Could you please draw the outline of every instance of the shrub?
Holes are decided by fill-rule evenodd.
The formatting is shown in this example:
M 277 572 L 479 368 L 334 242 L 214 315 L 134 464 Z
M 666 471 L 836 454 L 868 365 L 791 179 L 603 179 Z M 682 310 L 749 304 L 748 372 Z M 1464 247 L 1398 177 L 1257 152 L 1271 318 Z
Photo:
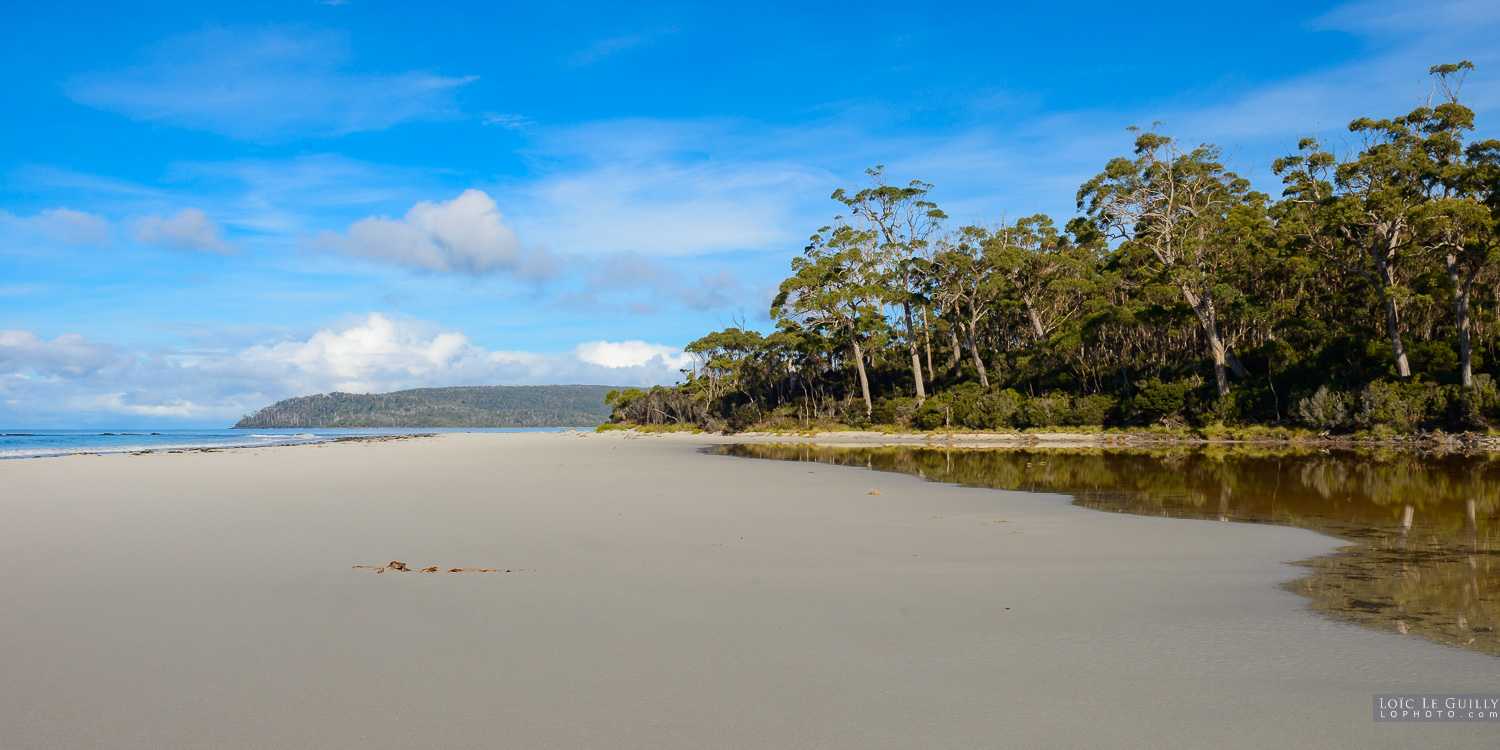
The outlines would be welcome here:
M 1397 384 L 1377 381 L 1366 385 L 1359 394 L 1354 418 L 1355 424 L 1365 428 L 1387 427 L 1400 431 L 1409 431 L 1423 421 L 1426 415 L 1428 394 L 1422 390 L 1403 387 Z
M 1476 374 L 1471 388 L 1462 390 L 1459 396 L 1459 413 L 1458 418 L 1460 425 L 1465 428 L 1484 428 L 1490 423 L 1486 416 L 1494 410 L 1500 399 L 1494 380 L 1487 374 Z
M 1050 427 L 1063 424 L 1065 419 L 1071 416 L 1067 396 L 1040 396 L 1031 398 L 1026 403 L 1025 408 L 1026 422 L 1033 427 Z
M 947 423 L 949 410 L 951 406 L 946 400 L 934 398 L 926 401 L 915 413 L 912 419 L 912 424 L 921 430 L 932 430 L 942 427 Z
M 971 401 L 964 411 L 961 423 L 968 428 L 990 430 L 1013 426 L 1021 410 L 1022 397 L 1014 391 L 1008 389 L 1001 391 L 991 391 L 983 392 Z
M 1293 417 L 1299 422 L 1315 429 L 1327 431 L 1340 429 L 1349 425 L 1349 409 L 1347 396 L 1331 391 L 1325 386 L 1320 386 L 1315 393 L 1296 402 L 1292 410 Z
M 761 412 L 757 407 L 749 404 L 743 404 L 734 408 L 727 420 L 727 429 L 732 432 L 739 432 L 750 428 L 760 420 Z
M 917 410 L 916 400 L 912 398 L 898 398 L 891 401 L 894 420 L 894 424 L 905 426 L 910 425 Z
M 1112 397 L 1100 394 L 1095 394 L 1074 398 L 1070 424 L 1077 425 L 1102 426 L 1107 422 L 1116 405 L 1116 400 Z
M 1154 378 L 1139 386 L 1139 390 L 1130 401 L 1131 410 L 1141 419 L 1148 422 L 1153 422 L 1181 411 L 1184 407 L 1188 397 L 1194 386 L 1191 382 L 1164 383 L 1158 379 Z

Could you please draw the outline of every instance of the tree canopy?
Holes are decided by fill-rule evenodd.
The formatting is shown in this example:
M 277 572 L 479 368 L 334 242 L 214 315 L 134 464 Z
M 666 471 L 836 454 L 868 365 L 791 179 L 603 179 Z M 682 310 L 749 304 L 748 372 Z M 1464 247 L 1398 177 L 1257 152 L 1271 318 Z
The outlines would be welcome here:
M 981 429 L 1075 425 L 1284 425 L 1323 431 L 1473 429 L 1500 418 L 1494 377 L 1500 358 L 1500 140 L 1475 138 L 1475 113 L 1461 102 L 1460 89 L 1472 63 L 1433 65 L 1427 99 L 1405 115 L 1351 121 L 1346 140 L 1306 138 L 1272 164 L 1284 187 L 1278 198 L 1254 190 L 1213 144 L 1180 142 L 1158 124 L 1134 131 L 1134 153 L 1111 160 L 1076 192 L 1079 215 L 1061 225 L 1045 214 L 956 225 L 931 199 L 932 185 L 916 180 L 893 186 L 884 167 L 868 170 L 869 186 L 832 193 L 841 213 L 797 255 L 769 310 L 776 331 L 763 335 L 738 323 L 688 346 L 697 361 L 680 387 L 656 389 L 654 399 L 679 400 L 684 408 L 641 417 L 617 401 L 616 420 L 691 421 L 708 426 L 800 426 L 836 423 Z

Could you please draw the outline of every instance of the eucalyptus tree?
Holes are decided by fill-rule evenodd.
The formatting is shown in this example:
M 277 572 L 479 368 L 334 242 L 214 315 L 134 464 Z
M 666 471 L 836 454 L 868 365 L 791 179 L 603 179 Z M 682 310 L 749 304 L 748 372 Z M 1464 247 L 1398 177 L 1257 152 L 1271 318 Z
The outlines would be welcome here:
M 842 223 L 834 227 L 825 227 L 815 234 L 801 256 L 791 260 L 793 275 L 783 282 L 771 306 L 770 315 L 777 320 L 791 320 L 827 330 L 841 330 L 847 333 L 857 370 L 867 418 L 874 409 L 863 348 L 860 343 L 861 324 L 867 317 L 879 315 L 881 273 L 877 264 L 869 255 L 873 231 Z
M 1135 141 L 1135 159 L 1117 158 L 1109 162 L 1104 171 L 1084 184 L 1077 193 L 1077 205 L 1106 235 L 1144 249 L 1164 283 L 1176 287 L 1199 321 L 1213 362 L 1218 393 L 1222 397 L 1230 392 L 1225 367 L 1241 378 L 1248 376 L 1233 353 L 1234 339 L 1226 337 L 1220 322 L 1219 296 L 1234 293 L 1225 283 L 1227 271 L 1237 263 L 1235 239 L 1226 230 L 1236 206 L 1254 198 L 1247 181 L 1222 166 L 1218 148 L 1204 143 L 1186 152 L 1168 137 L 1154 131 L 1140 133 Z
M 706 401 L 711 403 L 731 393 L 744 392 L 754 403 L 756 389 L 743 382 L 752 376 L 752 356 L 764 343 L 763 337 L 755 331 L 732 326 L 720 331 L 711 333 L 689 344 L 684 350 L 697 360 L 698 377 L 688 382 L 696 386 Z
M 950 312 L 954 329 L 962 333 L 982 386 L 989 387 L 988 373 L 978 343 L 978 332 L 981 322 L 995 306 L 1005 292 L 1003 267 L 997 260 L 998 252 L 1005 244 L 996 240 L 996 235 L 1004 233 L 1008 229 L 1003 225 L 991 228 L 979 224 L 960 228 L 956 244 L 945 243 L 932 259 L 933 293 L 939 304 Z
M 851 195 L 841 188 L 832 193 L 832 199 L 845 204 L 853 216 L 867 224 L 871 232 L 868 238 L 873 244 L 873 259 L 881 264 L 883 300 L 899 308 L 906 336 L 916 397 L 919 404 L 927 398 L 913 317 L 913 306 L 922 304 L 926 267 L 922 257 L 946 215 L 925 197 L 933 185 L 914 180 L 905 187 L 888 186 L 884 166 L 866 170 L 872 181 L 872 186 Z
M 1463 141 L 1464 133 L 1474 130 L 1474 112 L 1459 102 L 1458 93 L 1467 72 L 1473 69 L 1472 63 L 1465 61 L 1455 64 L 1434 65 L 1429 71 L 1436 79 L 1432 93 L 1445 99 L 1434 108 L 1430 101 L 1399 120 L 1407 128 L 1410 156 L 1425 190 L 1425 202 L 1415 213 L 1414 226 L 1420 244 L 1440 259 L 1452 288 L 1453 315 L 1460 353 L 1460 381 L 1465 388 L 1473 385 L 1471 306 L 1475 282 L 1497 263 L 1494 210 L 1485 201 L 1494 202 L 1494 155 L 1500 147 L 1495 141 L 1478 142 L 1466 150 Z
M 1017 220 L 1013 226 L 987 240 L 997 246 L 994 253 L 998 262 L 1005 270 L 1012 291 L 1024 312 L 1026 322 L 1037 346 L 1045 344 L 1053 332 L 1082 311 L 1084 301 L 1091 292 L 1096 260 L 1091 252 L 1070 242 L 1058 232 L 1051 219 L 1044 213 Z
M 1377 120 L 1358 118 L 1347 127 L 1364 143 L 1358 152 L 1341 160 L 1318 138 L 1301 138 L 1296 153 L 1276 160 L 1272 169 L 1283 177 L 1286 208 L 1282 225 L 1301 246 L 1364 280 L 1376 294 L 1384 310 L 1385 328 L 1400 379 L 1412 376 L 1401 328 L 1401 306 L 1414 296 L 1408 282 L 1423 268 L 1423 248 L 1416 233 L 1428 198 L 1422 178 L 1428 161 L 1408 117 Z

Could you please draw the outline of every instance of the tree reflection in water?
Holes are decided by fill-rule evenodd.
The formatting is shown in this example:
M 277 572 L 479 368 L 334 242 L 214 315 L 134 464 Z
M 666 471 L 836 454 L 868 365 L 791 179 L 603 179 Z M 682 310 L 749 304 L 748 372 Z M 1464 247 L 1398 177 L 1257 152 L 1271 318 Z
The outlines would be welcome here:
M 1077 504 L 1098 510 L 1148 515 L 1286 525 L 1310 529 L 1353 542 L 1339 553 L 1302 562 L 1312 574 L 1286 584 L 1287 589 L 1311 598 L 1313 609 L 1332 618 L 1500 655 L 1499 545 L 1500 531 L 1500 456 L 1385 451 L 1268 450 L 1242 447 L 1157 450 L 942 448 L 885 447 L 849 448 L 807 445 L 740 445 L 717 446 L 711 452 L 747 457 L 820 462 L 912 474 L 933 481 L 1002 489 L 1072 494 Z

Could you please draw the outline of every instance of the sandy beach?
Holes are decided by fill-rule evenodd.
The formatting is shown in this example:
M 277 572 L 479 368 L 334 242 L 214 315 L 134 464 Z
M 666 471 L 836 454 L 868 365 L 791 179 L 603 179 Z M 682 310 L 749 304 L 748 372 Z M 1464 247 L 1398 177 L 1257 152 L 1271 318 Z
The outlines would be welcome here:
M 1384 724 L 1371 721 L 1373 693 L 1500 693 L 1500 658 L 1322 620 L 1276 584 L 1300 573 L 1285 563 L 1333 551 L 1338 541 L 1297 529 L 1107 514 L 1073 506 L 1062 496 L 962 488 L 854 468 L 702 455 L 697 450 L 721 437 L 606 434 L 459 434 L 400 441 L 0 461 L 0 748 L 653 748 L 1340 747 L 1487 746 L 1500 735 L 1496 724 Z M 436 574 L 356 569 L 397 560 L 413 568 L 488 568 L 514 572 Z

